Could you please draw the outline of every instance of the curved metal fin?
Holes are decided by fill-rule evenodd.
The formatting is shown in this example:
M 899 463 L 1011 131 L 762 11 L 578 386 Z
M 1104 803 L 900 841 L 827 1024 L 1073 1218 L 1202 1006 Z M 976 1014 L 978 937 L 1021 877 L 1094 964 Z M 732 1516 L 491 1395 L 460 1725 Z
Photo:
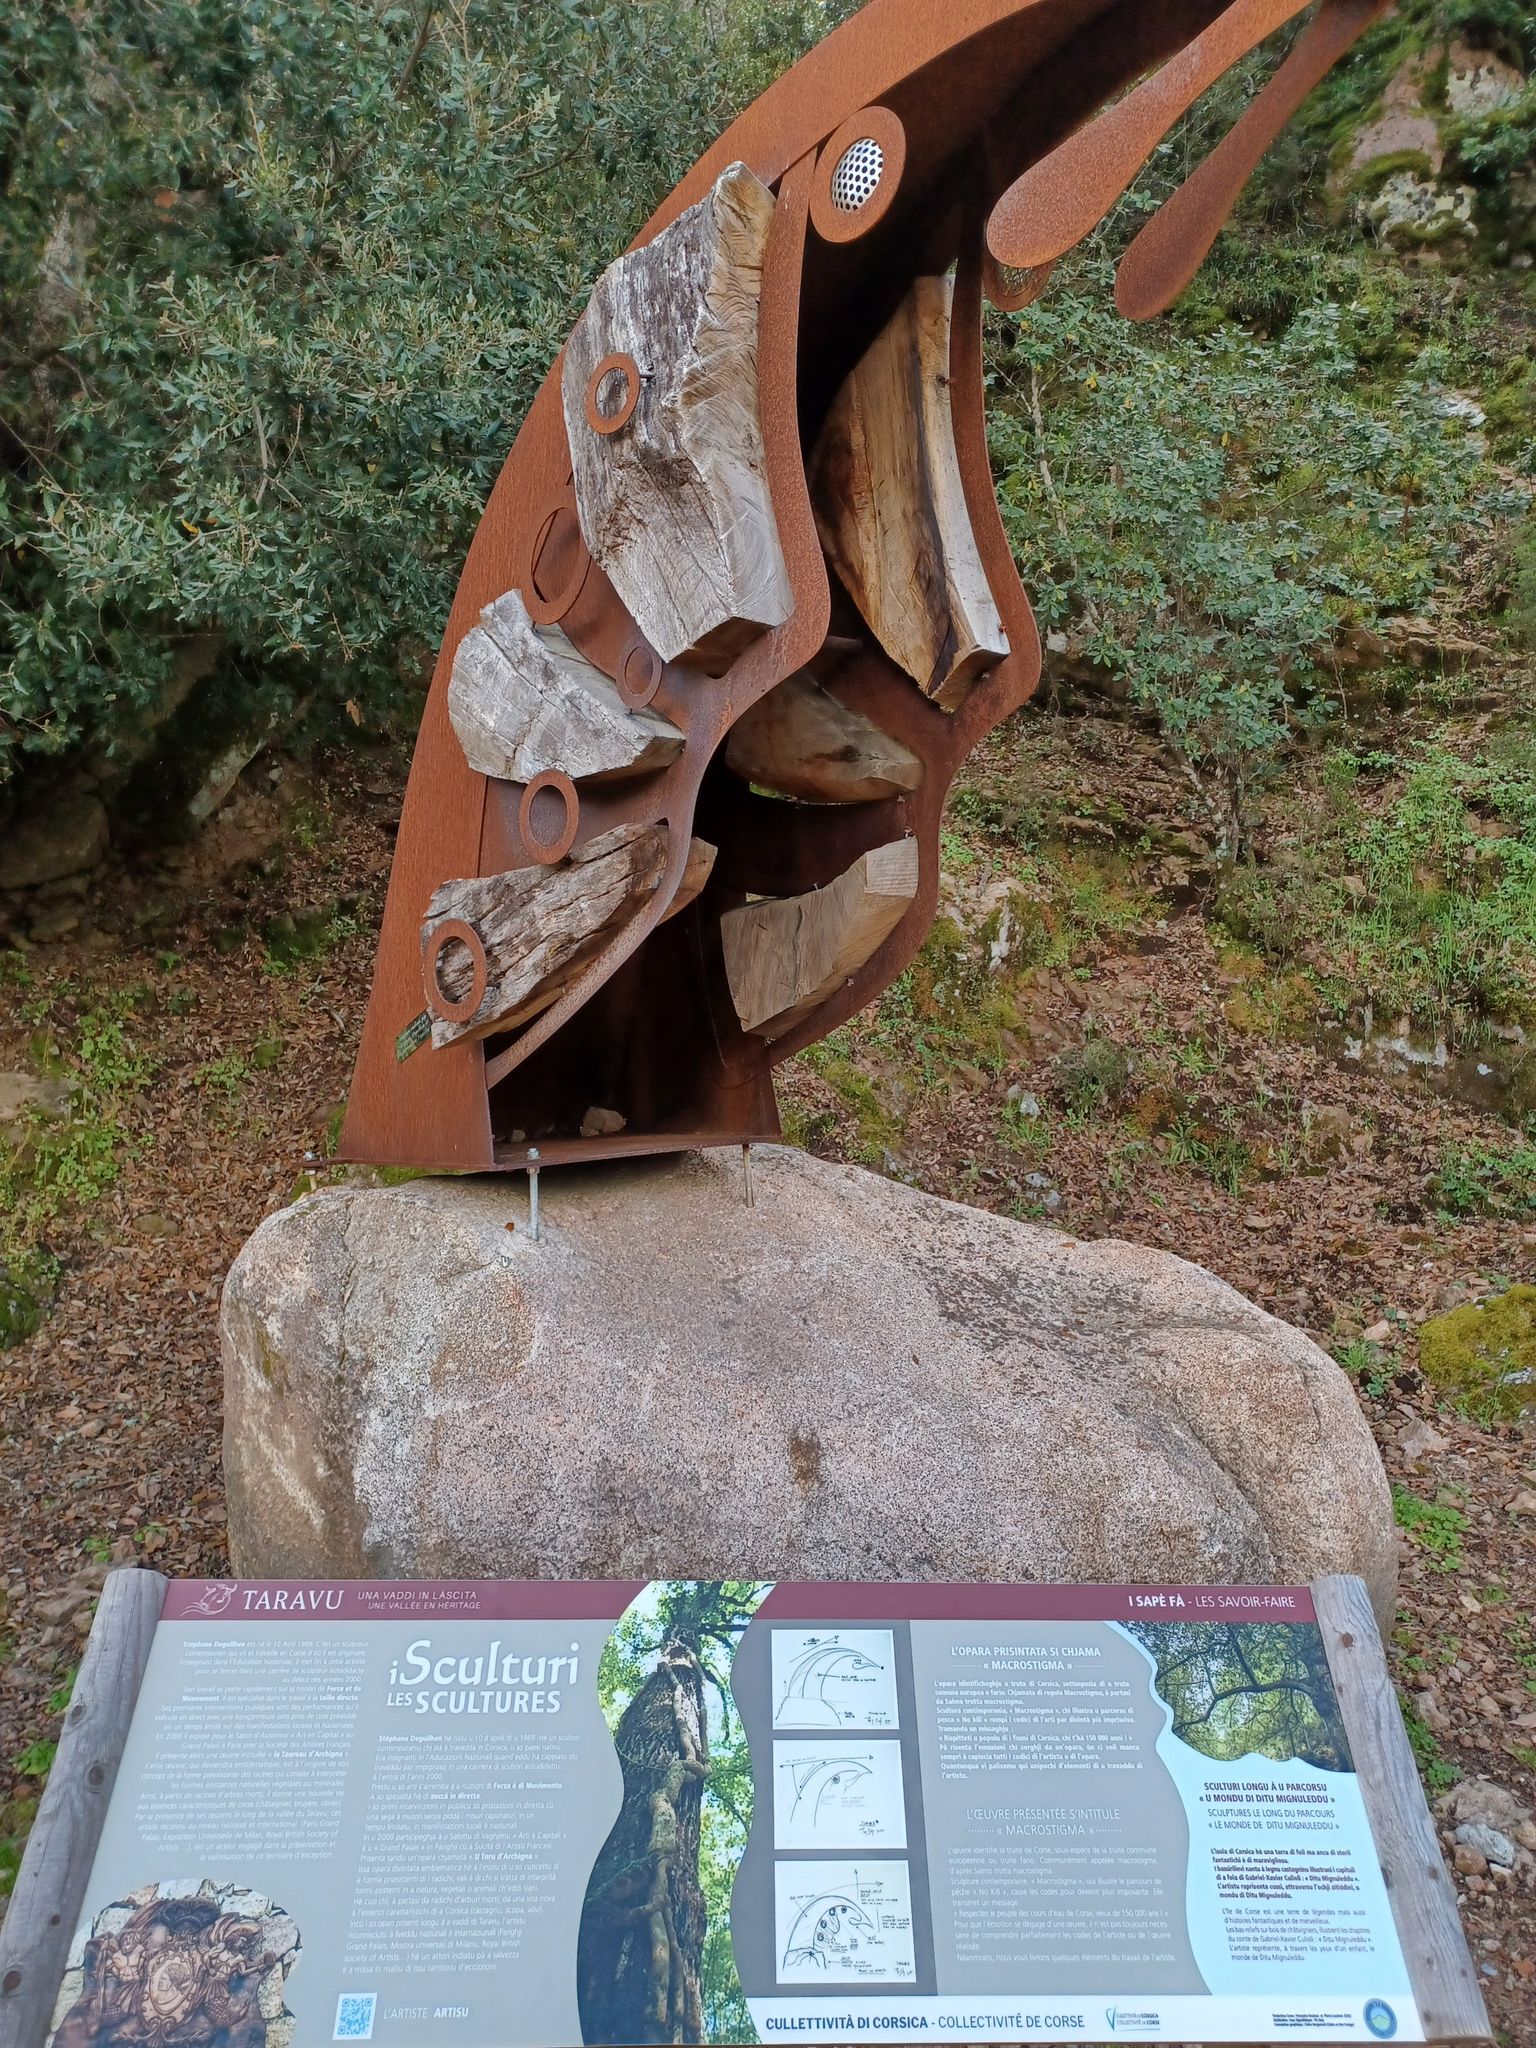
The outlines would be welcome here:
M 1392 0 L 1325 0 L 1285 61 L 1228 134 L 1140 231 L 1121 259 L 1116 280 L 1116 304 L 1125 318 L 1141 321 L 1165 312 L 1193 279 L 1258 164 L 1309 95 L 1362 34 L 1392 4 Z
M 1158 71 L 1021 175 L 997 202 L 988 225 L 987 244 L 997 263 L 1013 269 L 1030 270 L 1061 257 L 1103 219 L 1174 124 L 1228 70 L 1303 9 L 1308 0 L 1234 0 L 1223 14 Z

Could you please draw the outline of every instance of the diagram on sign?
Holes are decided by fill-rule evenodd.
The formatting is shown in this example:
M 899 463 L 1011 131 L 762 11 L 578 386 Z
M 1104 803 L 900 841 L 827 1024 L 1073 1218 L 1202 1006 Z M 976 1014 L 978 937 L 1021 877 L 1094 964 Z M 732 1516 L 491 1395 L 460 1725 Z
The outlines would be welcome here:
M 836 1730 L 887 1729 L 897 1726 L 894 1639 L 890 1630 L 843 1629 L 817 1631 L 775 1630 L 772 1639 L 772 1669 L 775 1727 Z
M 861 1847 L 902 1848 L 907 1847 L 900 1743 L 893 1740 L 860 1745 L 822 1741 L 777 1741 L 774 1746 L 774 1841 L 779 1849 L 857 1849 Z
M 908 1866 L 903 1862 L 858 1863 L 819 1860 L 775 1865 L 776 1919 L 780 1983 L 913 1982 L 916 1976 Z

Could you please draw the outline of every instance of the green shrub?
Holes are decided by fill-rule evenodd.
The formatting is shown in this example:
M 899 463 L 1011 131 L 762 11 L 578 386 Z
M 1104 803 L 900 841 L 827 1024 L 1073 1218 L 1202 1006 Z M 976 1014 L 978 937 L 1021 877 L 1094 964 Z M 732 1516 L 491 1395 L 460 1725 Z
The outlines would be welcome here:
M 1490 530 L 1515 500 L 1483 478 L 1479 446 L 1463 421 L 1445 416 L 1433 377 L 1406 378 L 1388 404 L 1362 394 L 1340 306 L 1312 305 L 1269 345 L 1232 326 L 1198 339 L 1165 333 L 1156 350 L 1112 311 L 1108 269 L 1097 263 L 1085 284 L 1048 292 L 999 344 L 992 440 L 1005 521 L 1045 627 L 1070 632 L 1085 658 L 1126 684 L 1197 779 L 1229 852 L 1243 843 L 1255 796 L 1283 741 L 1327 702 L 1334 639 L 1341 626 L 1426 607 L 1474 533 Z
M 790 8 L 481 0 L 470 10 L 352 0 L 102 0 L 91 8 L 19 7 L 0 12 L 0 345 L 7 395 L 0 435 L 0 525 L 17 543 L 0 555 L 0 784 L 28 754 L 56 755 L 86 741 L 110 755 L 130 754 L 187 685 L 177 651 L 201 634 L 213 663 L 185 732 L 198 746 L 308 710 L 316 722 L 379 721 L 420 685 L 485 495 L 588 287 L 742 98 L 845 10 L 806 0 Z

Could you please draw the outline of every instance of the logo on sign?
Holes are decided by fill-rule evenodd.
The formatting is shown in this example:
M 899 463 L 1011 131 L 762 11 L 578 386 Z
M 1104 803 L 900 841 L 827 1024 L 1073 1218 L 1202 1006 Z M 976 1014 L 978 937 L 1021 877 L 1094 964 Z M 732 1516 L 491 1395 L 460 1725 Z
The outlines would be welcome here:
M 1395 2012 L 1389 2004 L 1379 1999 L 1372 1999 L 1365 2007 L 1363 2016 L 1365 2024 L 1374 2038 L 1388 2041 L 1396 2035 L 1398 2022 Z
M 1105 2010 L 1106 2022 L 1111 2033 L 1124 2028 L 1144 2033 L 1158 2029 L 1161 2023 L 1159 2014 L 1154 2011 L 1140 2010 L 1127 2010 L 1111 2006 Z
M 239 1581 L 210 1581 L 201 1597 L 186 1610 L 188 1615 L 211 1618 L 223 1614 L 229 1607 L 239 1589 Z

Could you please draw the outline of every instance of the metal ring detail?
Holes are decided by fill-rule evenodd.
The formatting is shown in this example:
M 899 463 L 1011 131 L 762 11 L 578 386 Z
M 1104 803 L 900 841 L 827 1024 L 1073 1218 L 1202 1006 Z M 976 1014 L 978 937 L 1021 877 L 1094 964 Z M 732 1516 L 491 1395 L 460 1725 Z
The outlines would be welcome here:
M 906 155 L 906 136 L 901 120 L 889 108 L 877 105 L 865 108 L 846 122 L 826 141 L 817 160 L 809 205 L 811 221 L 821 239 L 833 244 L 851 242 L 869 232 L 883 219 L 899 192 Z M 880 160 L 872 189 L 862 203 L 851 208 L 833 192 L 842 193 L 847 180 L 838 181 L 845 160 L 861 144 L 873 144 Z
M 624 655 L 616 682 L 620 697 L 630 710 L 639 710 L 650 704 L 657 694 L 665 668 L 659 656 L 644 639 L 637 636 Z
M 547 770 L 531 779 L 524 789 L 518 808 L 518 831 L 524 848 L 537 864 L 553 865 L 565 858 L 574 843 L 579 823 L 580 804 L 574 783 L 562 770 Z M 564 819 L 560 832 L 552 839 L 540 839 L 533 829 L 533 809 L 538 797 L 546 792 L 557 794 L 564 806 Z
M 634 357 L 627 353 L 614 353 L 607 356 L 596 366 L 587 383 L 585 397 L 585 412 L 588 424 L 596 434 L 607 436 L 619 432 L 632 418 L 640 394 L 641 375 Z M 627 385 L 624 399 L 617 411 L 605 412 L 599 406 L 599 394 L 608 376 L 621 375 Z
M 535 523 L 524 579 L 524 593 L 527 610 L 535 625 L 552 625 L 564 618 L 572 608 L 580 594 L 591 566 L 591 557 L 581 532 L 574 488 L 567 484 L 551 496 Z M 576 522 L 576 562 L 564 585 L 548 597 L 540 593 L 537 581 L 538 564 L 555 522 L 564 512 Z
M 449 918 L 434 926 L 427 936 L 424 951 L 424 972 L 425 990 L 429 1008 L 446 1023 L 466 1024 L 474 1017 L 484 999 L 488 983 L 488 968 L 483 942 L 472 925 L 461 919 Z M 469 994 L 457 1001 L 451 1000 L 442 989 L 437 972 L 442 953 L 453 942 L 463 943 L 470 955 L 473 964 Z

